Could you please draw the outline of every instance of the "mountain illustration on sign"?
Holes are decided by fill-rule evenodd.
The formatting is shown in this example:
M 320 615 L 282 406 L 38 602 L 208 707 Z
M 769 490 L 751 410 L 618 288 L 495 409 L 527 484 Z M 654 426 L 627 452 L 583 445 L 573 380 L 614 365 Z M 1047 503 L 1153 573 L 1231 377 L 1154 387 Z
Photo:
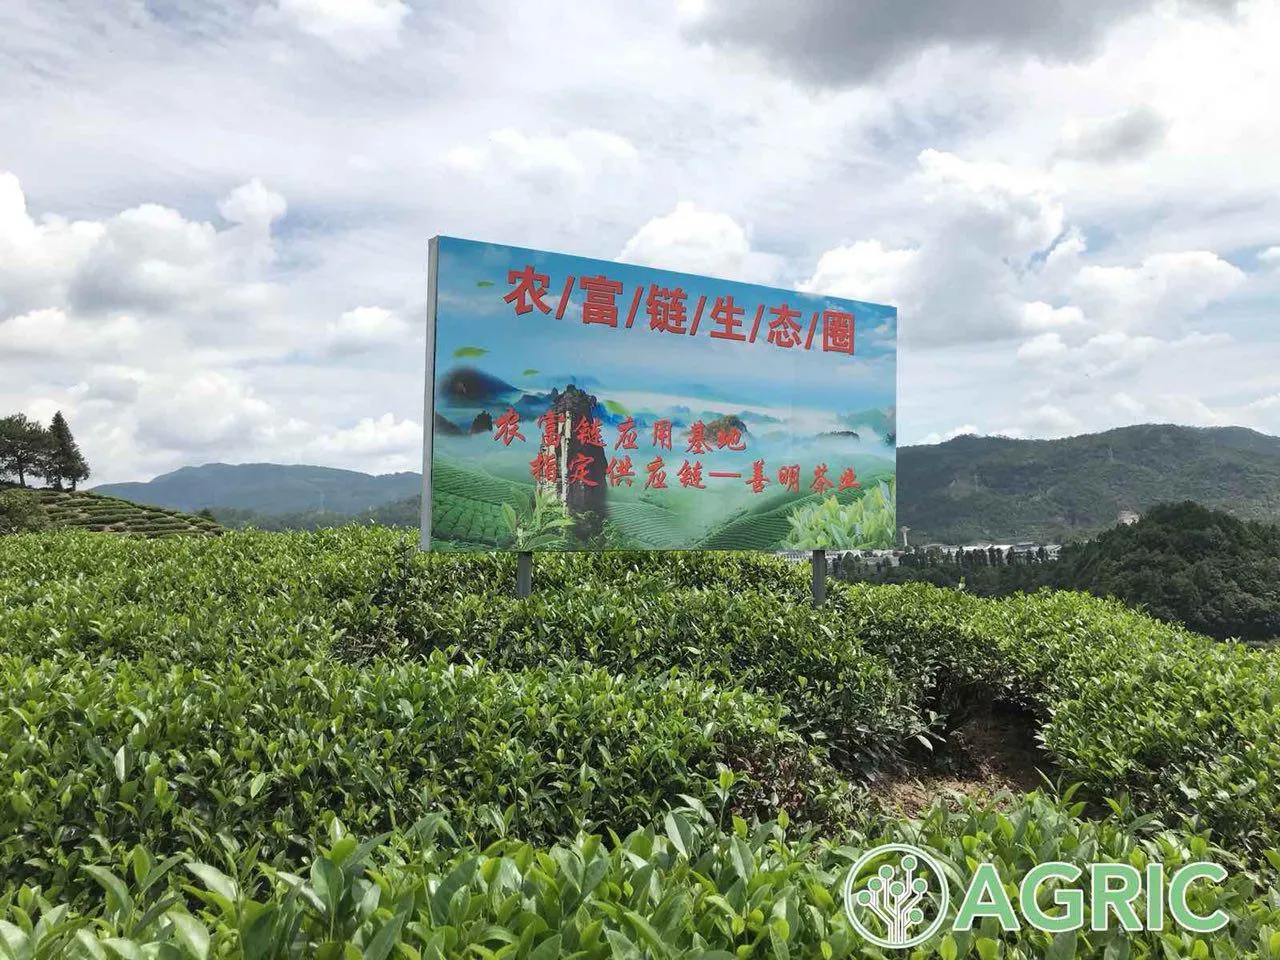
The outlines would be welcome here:
M 745 422 L 741 417 L 734 415 L 724 415 L 708 421 L 705 425 L 706 433 L 715 438 L 722 432 L 738 431 L 741 437 L 745 438 L 749 436 L 750 432 Z
M 464 435 L 466 431 L 462 430 L 459 426 L 437 412 L 433 416 L 434 428 L 437 433 L 449 436 L 459 436 Z
M 457 366 L 446 372 L 440 379 L 438 392 L 449 407 L 486 407 L 510 401 L 522 393 L 519 389 L 500 379 L 471 366 Z
M 539 451 L 555 459 L 556 475 L 553 482 L 543 481 L 540 486 L 550 489 L 567 506 L 570 517 L 574 520 L 573 533 L 578 540 L 585 541 L 600 534 L 608 512 L 606 476 L 607 459 L 604 447 L 581 442 L 576 428 L 581 421 L 594 419 L 599 400 L 569 383 L 563 393 L 552 388 L 548 413 L 558 425 L 558 440 L 554 447 L 544 442 Z

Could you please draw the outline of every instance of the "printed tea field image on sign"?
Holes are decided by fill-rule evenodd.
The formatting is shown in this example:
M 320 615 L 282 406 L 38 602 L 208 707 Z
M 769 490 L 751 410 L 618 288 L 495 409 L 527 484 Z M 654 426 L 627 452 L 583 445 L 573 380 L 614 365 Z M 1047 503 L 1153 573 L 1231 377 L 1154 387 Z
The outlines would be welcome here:
M 440 237 L 431 241 L 422 547 L 435 550 L 781 549 L 884 549 L 894 544 L 896 481 L 896 308 L 886 306 L 567 255 Z

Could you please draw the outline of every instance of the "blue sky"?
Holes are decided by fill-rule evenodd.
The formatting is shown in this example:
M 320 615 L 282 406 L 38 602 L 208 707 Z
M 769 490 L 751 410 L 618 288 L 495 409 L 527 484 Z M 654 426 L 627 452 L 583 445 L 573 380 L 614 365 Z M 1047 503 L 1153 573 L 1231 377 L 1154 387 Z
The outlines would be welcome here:
M 1272 0 L 921 1 L 920 7 L 845 0 L 654 0 L 577 7 L 571 19 L 546 0 L 229 0 L 101 3 L 6 0 L 0 17 L 0 407 L 45 419 L 63 409 L 101 481 L 139 479 L 198 462 L 309 462 L 381 472 L 420 466 L 428 238 L 452 235 L 897 307 L 900 442 L 933 442 L 964 432 L 1051 438 L 1141 422 L 1241 425 L 1280 435 L 1280 116 L 1270 103 L 1280 84 L 1280 6 Z

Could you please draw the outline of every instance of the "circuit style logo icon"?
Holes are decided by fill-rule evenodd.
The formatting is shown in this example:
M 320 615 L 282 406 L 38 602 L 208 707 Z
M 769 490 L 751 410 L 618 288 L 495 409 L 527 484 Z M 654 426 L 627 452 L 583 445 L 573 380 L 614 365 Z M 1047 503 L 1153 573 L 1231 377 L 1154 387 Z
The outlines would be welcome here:
M 844 884 L 843 901 L 848 919 L 858 933 L 875 945 L 891 949 L 906 949 L 924 942 L 934 935 L 944 922 L 950 900 L 948 881 L 938 861 L 926 851 L 909 844 L 890 843 L 867 850 L 853 865 Z

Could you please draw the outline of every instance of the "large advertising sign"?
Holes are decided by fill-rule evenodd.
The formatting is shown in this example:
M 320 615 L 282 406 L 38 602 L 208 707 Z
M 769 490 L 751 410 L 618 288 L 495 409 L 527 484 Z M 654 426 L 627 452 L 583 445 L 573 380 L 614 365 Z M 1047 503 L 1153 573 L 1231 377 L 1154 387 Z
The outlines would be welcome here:
M 618 263 L 438 236 L 430 245 L 422 548 L 475 551 L 748 549 L 755 550 L 877 549 L 895 543 L 896 395 L 896 311 L 893 307 Z

